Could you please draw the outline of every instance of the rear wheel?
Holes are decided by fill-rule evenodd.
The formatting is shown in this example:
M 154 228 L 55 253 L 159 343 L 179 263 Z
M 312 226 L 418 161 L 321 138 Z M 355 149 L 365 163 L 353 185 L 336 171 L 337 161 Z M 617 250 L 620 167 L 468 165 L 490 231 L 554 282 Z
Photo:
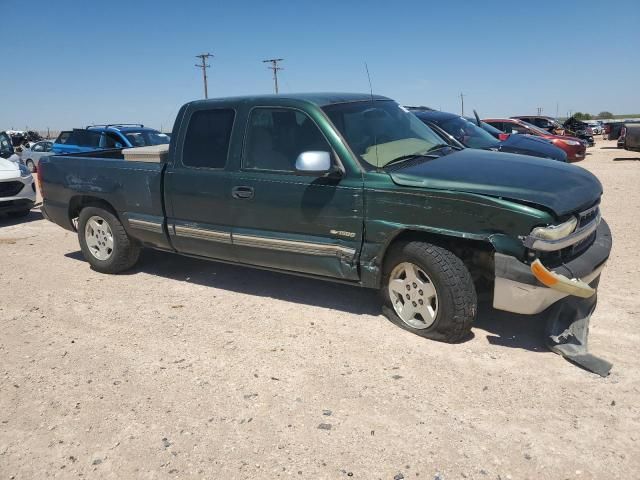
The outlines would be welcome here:
M 80 213 L 78 220 L 78 233 L 80 246 L 84 257 L 92 266 L 96 270 L 103 273 L 118 273 L 130 268 L 137 262 L 140 251 L 140 247 L 137 242 L 129 237 L 123 226 L 116 216 L 107 210 L 97 207 L 86 207 Z
M 384 313 L 395 324 L 420 336 L 450 343 L 458 342 L 468 337 L 477 312 L 477 298 L 471 275 L 461 259 L 448 250 L 425 242 L 411 241 L 397 245 L 390 253 L 385 263 L 383 283 L 381 292 L 384 302 Z

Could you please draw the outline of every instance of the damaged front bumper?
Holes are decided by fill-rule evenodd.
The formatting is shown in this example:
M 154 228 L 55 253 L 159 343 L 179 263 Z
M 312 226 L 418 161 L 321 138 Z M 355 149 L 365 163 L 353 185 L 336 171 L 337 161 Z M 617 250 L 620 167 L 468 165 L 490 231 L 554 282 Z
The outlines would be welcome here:
M 597 228 L 596 237 L 592 245 L 578 257 L 552 270 L 547 269 L 538 259 L 528 266 L 514 257 L 495 253 L 495 277 L 494 308 L 522 314 L 535 314 L 545 311 L 547 344 L 550 349 L 586 369 L 602 376 L 608 376 L 612 364 L 589 353 L 587 344 L 590 318 L 597 304 L 597 290 L 601 272 L 609 256 L 612 245 L 611 231 L 605 221 L 601 221 Z
M 578 257 L 550 271 L 538 260 L 529 265 L 512 256 L 496 253 L 495 260 L 494 308 L 521 314 L 538 314 L 560 300 L 569 296 L 588 298 L 595 294 L 595 289 L 589 286 L 600 274 L 609 256 L 612 245 L 611 231 L 603 219 L 598 226 L 595 239 L 592 245 Z

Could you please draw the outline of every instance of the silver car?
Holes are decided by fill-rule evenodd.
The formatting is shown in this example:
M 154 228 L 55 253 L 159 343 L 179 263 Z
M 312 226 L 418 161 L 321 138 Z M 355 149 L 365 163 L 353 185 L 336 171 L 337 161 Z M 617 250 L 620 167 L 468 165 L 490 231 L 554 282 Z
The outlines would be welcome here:
M 35 143 L 31 145 L 31 148 L 24 148 L 20 155 L 21 155 L 21 159 L 32 173 L 37 171 L 38 164 L 41 157 L 51 155 L 51 151 L 53 142 L 48 140 L 44 140 Z

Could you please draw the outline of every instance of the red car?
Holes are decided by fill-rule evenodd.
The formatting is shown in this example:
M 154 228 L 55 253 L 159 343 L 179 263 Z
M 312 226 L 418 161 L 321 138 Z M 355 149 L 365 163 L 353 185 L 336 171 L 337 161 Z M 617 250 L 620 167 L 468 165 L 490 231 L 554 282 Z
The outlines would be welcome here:
M 509 134 L 527 134 L 541 137 L 546 139 L 566 152 L 568 162 L 576 162 L 584 159 L 586 152 L 586 145 L 580 139 L 569 136 L 563 136 L 551 134 L 547 131 L 533 125 L 517 119 L 483 119 L 482 121 L 500 130 Z

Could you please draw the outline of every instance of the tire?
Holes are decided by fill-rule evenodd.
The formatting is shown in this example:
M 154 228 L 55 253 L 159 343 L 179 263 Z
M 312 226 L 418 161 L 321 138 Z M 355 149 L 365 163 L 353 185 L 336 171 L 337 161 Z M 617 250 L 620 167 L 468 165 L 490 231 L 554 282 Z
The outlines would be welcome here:
M 30 209 L 27 209 L 23 210 L 16 211 L 10 212 L 8 212 L 7 215 L 12 218 L 20 218 L 25 217 L 30 214 Z
M 140 252 L 140 245 L 134 240 L 129 237 L 122 224 L 114 214 L 107 210 L 97 207 L 86 207 L 80 211 L 78 222 L 78 234 L 80 246 L 84 257 L 97 272 L 113 274 L 122 272 L 132 267 L 137 262 Z
M 31 173 L 35 173 L 36 171 L 36 167 L 33 161 L 34 160 L 29 159 L 26 161 L 26 165 L 29 170 Z
M 389 253 L 384 265 L 381 292 L 384 304 L 382 312 L 395 324 L 422 337 L 449 343 L 457 343 L 468 337 L 477 314 L 477 296 L 471 275 L 461 259 L 448 250 L 425 242 L 411 241 L 399 244 Z M 407 308 L 404 316 L 411 315 L 412 311 L 411 304 L 421 312 L 412 319 L 404 321 L 397 310 Z M 402 270 L 407 271 L 406 264 L 418 268 L 412 272 L 417 275 L 418 280 L 414 283 L 408 275 L 402 276 Z

